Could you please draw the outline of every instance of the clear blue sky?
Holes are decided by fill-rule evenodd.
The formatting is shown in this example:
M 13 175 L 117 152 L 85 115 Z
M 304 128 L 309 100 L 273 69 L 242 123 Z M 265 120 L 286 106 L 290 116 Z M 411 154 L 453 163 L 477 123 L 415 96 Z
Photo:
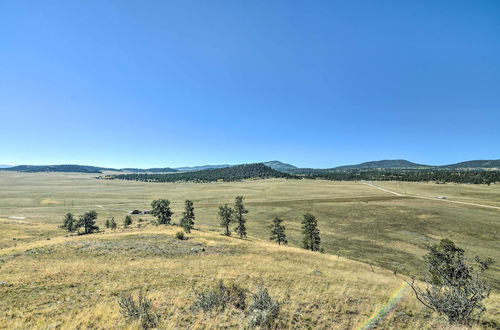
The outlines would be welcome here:
M 0 164 L 48 164 L 71 163 L 123 167 L 143 167 L 255 162 L 276 159 L 306 167 L 328 167 L 371 160 L 403 158 L 421 163 L 442 164 L 464 160 L 500 158 L 500 0 L 464 1 L 332 1 L 185 1 L 34 1 L 0 1 Z

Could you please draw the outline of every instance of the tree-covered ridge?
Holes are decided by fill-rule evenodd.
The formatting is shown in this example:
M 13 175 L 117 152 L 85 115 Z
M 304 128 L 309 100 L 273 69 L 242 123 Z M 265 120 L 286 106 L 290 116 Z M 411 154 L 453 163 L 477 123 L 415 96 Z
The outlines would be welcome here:
M 432 181 L 446 183 L 445 182 L 479 184 L 488 184 L 500 182 L 500 171 L 476 170 L 470 170 L 466 171 L 430 169 L 426 170 L 422 169 L 418 170 L 395 170 L 340 170 L 321 173 L 317 169 L 313 173 L 304 177 L 309 178 L 324 179 L 338 181 L 357 181 L 361 180 L 372 181 L 395 181 L 418 182 L 428 182 Z
M 335 169 L 371 169 L 382 168 L 386 169 L 393 168 L 422 168 L 431 167 L 428 165 L 418 164 L 402 159 L 395 160 L 385 160 L 365 162 L 360 164 L 352 165 L 340 166 Z
M 202 182 L 225 181 L 239 181 L 247 179 L 285 178 L 298 178 L 295 176 L 290 174 L 277 171 L 261 163 L 257 163 L 251 164 L 238 165 L 226 168 L 212 169 L 197 171 L 186 172 L 166 174 L 123 174 L 107 176 L 105 178 L 113 179 L 132 180 L 152 182 L 168 182 L 189 181 Z

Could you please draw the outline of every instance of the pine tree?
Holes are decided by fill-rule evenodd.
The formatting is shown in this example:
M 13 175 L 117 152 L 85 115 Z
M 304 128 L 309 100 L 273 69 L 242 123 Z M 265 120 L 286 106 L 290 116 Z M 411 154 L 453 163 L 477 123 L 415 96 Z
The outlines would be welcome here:
M 236 231 L 240 236 L 240 238 L 242 238 L 246 237 L 246 219 L 244 216 L 244 214 L 248 213 L 248 210 L 244 208 L 243 201 L 244 197 L 242 196 L 237 196 L 235 200 L 234 208 L 234 212 L 235 220 L 237 224 Z
M 278 217 L 275 217 L 270 227 L 271 229 L 271 233 L 270 240 L 275 241 L 280 245 L 282 244 L 286 244 L 288 243 L 285 231 L 285 226 L 282 224 L 283 220 Z
M 180 223 L 186 233 L 190 233 L 191 229 L 193 229 L 194 225 L 195 217 L 193 202 L 189 200 L 185 200 L 185 211 L 183 212 L 183 216 Z
M 116 230 L 117 226 L 117 224 L 113 216 L 110 221 L 110 227 L 112 230 Z
M 303 247 L 312 251 L 320 251 L 320 232 L 317 226 L 317 220 L 314 215 L 310 213 L 306 213 L 302 222 L 302 230 L 304 236 L 303 241 Z
M 75 219 L 73 214 L 69 212 L 64 216 L 63 223 L 61 226 L 61 228 L 65 228 L 67 231 L 71 232 L 75 231 L 76 227 L 76 219 Z
M 124 226 L 125 228 L 129 227 L 132 223 L 133 221 L 131 216 L 129 215 L 127 215 L 124 220 Z
M 99 226 L 95 225 L 96 218 L 97 220 L 97 215 L 96 211 L 89 211 L 80 216 L 76 226 L 78 228 L 83 227 L 84 229 L 84 234 L 90 234 L 99 230 Z
M 173 213 L 170 208 L 170 201 L 165 199 L 160 199 L 158 200 L 154 200 L 151 205 L 152 209 L 151 214 L 157 217 L 158 219 L 158 224 L 170 224 L 171 222 L 171 217 Z
M 231 223 L 233 220 L 233 209 L 226 204 L 219 207 L 219 211 L 218 213 L 220 221 L 220 226 L 225 228 L 225 233 L 223 233 L 227 236 L 231 236 L 231 233 L 229 227 Z

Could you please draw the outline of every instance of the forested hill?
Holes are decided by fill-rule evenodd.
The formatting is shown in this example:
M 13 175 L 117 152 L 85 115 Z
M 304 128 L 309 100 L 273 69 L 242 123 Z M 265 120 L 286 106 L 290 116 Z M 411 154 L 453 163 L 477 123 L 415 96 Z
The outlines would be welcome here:
M 336 169 L 372 169 L 381 168 L 385 169 L 396 168 L 424 168 L 431 167 L 428 165 L 418 164 L 402 159 L 398 159 L 396 160 L 388 160 L 372 161 L 359 164 L 355 165 L 350 165 L 337 167 Z
M 225 181 L 240 181 L 246 179 L 286 178 L 297 178 L 296 176 L 286 173 L 277 171 L 261 163 L 257 163 L 251 164 L 238 165 L 225 168 L 211 169 L 206 170 L 185 172 L 166 174 L 127 174 L 109 175 L 102 178 L 113 179 L 132 180 L 152 182 L 170 182 L 187 181 L 202 182 Z
M 280 161 L 275 160 L 273 161 L 264 162 L 263 164 L 272 168 L 273 169 L 280 171 L 286 172 L 290 170 L 297 169 L 297 167 L 290 164 L 284 163 Z
M 467 169 L 482 168 L 493 169 L 495 168 L 500 169 L 500 159 L 496 159 L 498 160 L 474 160 L 468 161 L 452 164 L 441 166 L 440 165 L 441 168 L 460 169 Z

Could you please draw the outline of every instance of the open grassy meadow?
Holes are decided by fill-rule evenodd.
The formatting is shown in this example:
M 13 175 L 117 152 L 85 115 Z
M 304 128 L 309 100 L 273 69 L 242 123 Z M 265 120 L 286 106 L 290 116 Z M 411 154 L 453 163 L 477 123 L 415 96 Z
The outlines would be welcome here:
M 230 183 L 152 183 L 95 179 L 92 174 L 0 172 L 0 284 L 0 328 L 85 328 L 138 327 L 137 323 L 128 325 L 120 314 L 117 299 L 124 292 L 136 294 L 142 287 L 160 315 L 162 328 L 191 328 L 246 327 L 245 314 L 230 308 L 215 316 L 190 311 L 196 291 L 215 283 L 219 279 L 236 282 L 253 290 L 262 282 L 269 288 L 271 294 L 284 302 L 280 323 L 285 328 L 358 328 L 404 284 L 403 278 L 419 270 L 425 246 L 442 238 L 450 238 L 467 251 L 467 256 L 489 256 L 497 260 L 487 276 L 495 290 L 487 303 L 486 321 L 500 323 L 500 210 L 448 202 L 431 198 L 441 196 L 456 200 L 500 207 L 500 186 L 377 182 L 377 186 L 405 195 L 398 196 L 359 182 L 269 179 Z M 172 201 L 175 223 L 179 220 L 185 198 L 194 201 L 197 229 L 184 241 L 175 240 L 174 235 L 178 228 L 152 225 L 152 216 L 136 215 L 131 229 L 122 229 L 121 224 L 129 209 L 150 209 L 151 200 L 165 197 Z M 383 328 L 448 328 L 443 321 L 430 314 L 417 303 L 409 290 L 404 290 L 403 301 L 379 324 Z M 243 240 L 221 236 L 217 216 L 218 205 L 232 204 L 236 195 L 243 195 L 248 209 L 248 239 Z M 90 210 L 98 211 L 98 223 L 103 229 L 106 218 L 115 217 L 120 227 L 116 230 L 85 236 L 69 236 L 59 226 L 66 211 L 77 215 Z M 306 211 L 317 215 L 325 255 L 301 250 L 300 220 Z M 284 218 L 289 238 L 289 248 L 268 243 L 269 225 L 275 215 Z M 411 196 L 433 197 L 424 199 Z

